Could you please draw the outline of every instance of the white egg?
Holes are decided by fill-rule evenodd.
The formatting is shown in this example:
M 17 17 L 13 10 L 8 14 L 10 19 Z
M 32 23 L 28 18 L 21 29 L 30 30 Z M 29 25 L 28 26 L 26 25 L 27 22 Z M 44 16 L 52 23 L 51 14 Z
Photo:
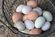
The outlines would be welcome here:
M 35 11 L 40 15 L 42 15 L 42 9 L 39 7 L 35 8 L 32 10 Z
M 30 30 L 26 29 L 23 31 L 20 32 L 27 33 L 28 35 L 29 31 Z
M 40 28 L 44 25 L 45 21 L 45 18 L 41 16 L 37 18 L 35 22 L 35 26 L 36 28 Z
M 32 21 L 28 20 L 27 20 L 24 22 L 27 29 L 33 29 L 34 27 L 34 23 Z
M 44 31 L 48 30 L 50 27 L 50 22 L 45 22 L 45 23 L 41 29 Z
M 53 18 L 52 15 L 49 11 L 43 11 L 43 15 L 46 19 L 48 21 L 52 21 Z
M 14 28 L 15 26 L 19 31 L 23 31 L 25 28 L 25 26 L 23 22 L 19 21 L 18 21 L 14 24 Z
M 22 10 L 22 12 L 25 14 L 27 14 L 33 9 L 29 6 L 24 6 Z
M 16 12 L 22 12 L 22 10 L 25 5 L 20 5 L 16 8 Z

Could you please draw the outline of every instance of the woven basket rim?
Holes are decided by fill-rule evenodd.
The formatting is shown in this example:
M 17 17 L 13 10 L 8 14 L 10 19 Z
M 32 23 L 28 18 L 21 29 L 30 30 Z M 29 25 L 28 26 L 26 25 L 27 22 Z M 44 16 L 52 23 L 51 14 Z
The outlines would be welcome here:
M 8 24 L 12 26 L 12 23 L 11 25 L 6 17 L 5 13 L 4 12 L 4 7 L 3 9 L 4 5 L 4 1 L 6 0 L 3 0 L 2 4 L 2 8 L 4 16 L 4 17 L 8 23 Z M 25 35 L 35 36 L 31 34 L 21 33 L 23 32 L 18 31 L 18 33 Z M 39 34 L 41 35 L 36 35 L 37 36 L 40 36 L 44 34 Z M 45 34 L 47 35 L 51 34 L 49 33 L 50 34 Z M 51 33 L 53 33 L 52 31 Z

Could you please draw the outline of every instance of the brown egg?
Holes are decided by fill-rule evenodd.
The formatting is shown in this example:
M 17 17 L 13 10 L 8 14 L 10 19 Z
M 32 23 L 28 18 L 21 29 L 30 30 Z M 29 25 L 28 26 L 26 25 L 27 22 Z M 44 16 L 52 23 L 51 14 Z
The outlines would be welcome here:
M 27 5 L 32 7 L 34 7 L 32 8 L 37 7 L 37 2 L 33 0 L 31 0 L 27 2 Z
M 28 20 L 27 15 L 24 15 L 23 17 L 23 21 Z
M 16 13 L 13 13 L 12 19 L 14 23 L 17 21 L 22 20 L 23 15 L 20 13 L 14 12 Z
M 41 34 L 42 30 L 40 29 L 33 29 L 28 33 L 30 34 L 34 34 L 38 35 Z
M 27 13 L 27 18 L 30 20 L 35 21 L 37 19 L 38 15 L 38 13 L 33 11 L 31 11 L 28 15 Z

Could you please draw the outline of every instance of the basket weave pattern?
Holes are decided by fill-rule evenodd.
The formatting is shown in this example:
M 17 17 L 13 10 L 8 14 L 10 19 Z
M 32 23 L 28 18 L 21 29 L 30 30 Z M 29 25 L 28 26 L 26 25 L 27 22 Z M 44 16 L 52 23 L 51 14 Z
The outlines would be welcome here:
M 26 4 L 26 1 L 24 0 L 4 0 L 3 9 L 5 10 L 3 10 L 5 14 L 5 16 L 9 22 L 7 23 L 11 23 L 9 24 L 13 25 L 13 23 L 11 19 L 12 13 L 15 12 L 16 7 L 20 4 Z M 40 1 L 43 3 L 39 5 L 41 6 L 40 7 L 44 10 L 47 10 L 51 12 L 53 16 L 53 21 L 51 22 L 51 26 L 52 25 L 50 30 L 47 31 L 42 34 L 41 34 L 38 36 L 37 37 L 46 37 L 52 33 L 55 32 L 54 28 L 55 30 L 55 24 L 54 26 L 55 22 L 55 10 L 53 6 L 51 6 L 53 5 L 49 3 L 49 0 L 47 3 Z M 36 37 L 36 35 L 35 36 L 22 34 L 23 33 L 19 33 L 20 36 L 23 37 Z

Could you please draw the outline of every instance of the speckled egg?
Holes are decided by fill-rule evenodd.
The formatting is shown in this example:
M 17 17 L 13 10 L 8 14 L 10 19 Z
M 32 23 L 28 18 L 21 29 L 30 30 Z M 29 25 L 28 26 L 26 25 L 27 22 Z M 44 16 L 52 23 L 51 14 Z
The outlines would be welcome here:
M 48 31 L 46 30 L 50 29 L 50 22 L 45 22 L 45 23 L 42 27 L 41 29 L 44 31 Z
M 22 11 L 23 14 L 27 14 L 33 9 L 29 6 L 24 6 L 22 10 Z
M 42 13 L 43 13 L 41 8 L 39 7 L 35 8 L 32 10 L 35 11 L 40 15 L 42 15 Z
M 31 0 L 27 2 L 27 5 L 31 7 L 37 7 L 37 2 L 33 0 Z
M 32 11 L 28 14 L 27 15 L 27 19 L 34 21 L 37 19 L 38 15 L 39 14 L 33 11 Z
M 18 12 L 22 13 L 22 10 L 25 5 L 20 5 L 16 8 L 16 12 Z
M 27 29 L 23 30 L 25 31 L 20 31 L 27 34 L 29 34 L 29 30 Z
M 48 21 L 52 21 L 53 18 L 52 15 L 49 11 L 43 11 L 43 15 L 46 19 Z
M 45 21 L 45 18 L 41 16 L 39 17 L 35 20 L 35 26 L 36 28 L 40 28 L 44 25 Z
M 26 30 L 25 29 L 25 24 L 21 21 L 16 21 L 18 22 L 14 23 L 14 27 L 15 27 L 20 31 Z
M 27 29 L 33 29 L 34 27 L 34 23 L 32 21 L 28 20 L 27 20 L 24 22 Z
M 14 12 L 16 13 L 13 13 L 12 19 L 14 23 L 17 21 L 22 20 L 23 15 L 20 13 Z
M 41 34 L 42 30 L 40 29 L 33 29 L 28 33 L 30 34 L 34 34 L 38 35 Z

